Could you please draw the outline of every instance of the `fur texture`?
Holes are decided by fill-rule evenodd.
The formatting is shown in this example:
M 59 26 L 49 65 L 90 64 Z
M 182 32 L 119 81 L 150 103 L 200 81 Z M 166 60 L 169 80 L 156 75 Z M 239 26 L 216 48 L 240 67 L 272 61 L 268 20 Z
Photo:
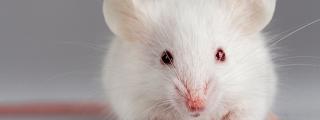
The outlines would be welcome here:
M 116 38 L 112 43 L 106 57 L 106 65 L 103 72 L 108 102 L 120 120 L 264 120 L 272 103 L 276 88 L 277 79 L 269 51 L 266 45 L 266 38 L 260 31 L 271 21 L 275 6 L 275 0 L 104 0 L 104 10 L 106 21 Z M 205 101 L 205 109 L 199 113 L 199 117 L 194 117 L 185 104 L 187 94 L 191 96 L 197 96 Z M 161 64 L 161 56 L 164 50 L 170 51 L 174 57 L 172 66 Z M 226 55 L 226 62 L 216 62 L 215 55 L 218 48 L 223 49 Z

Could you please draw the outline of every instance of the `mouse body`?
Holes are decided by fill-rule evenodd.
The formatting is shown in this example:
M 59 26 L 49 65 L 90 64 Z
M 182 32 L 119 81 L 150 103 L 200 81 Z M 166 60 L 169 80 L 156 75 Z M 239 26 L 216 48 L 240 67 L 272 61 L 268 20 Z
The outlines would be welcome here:
M 104 13 L 106 21 L 111 31 L 115 34 L 115 38 L 111 43 L 105 62 L 103 73 L 103 79 L 108 103 L 119 120 L 265 120 L 272 104 L 276 91 L 277 78 L 270 50 L 267 45 L 268 39 L 262 32 L 263 28 L 271 21 L 274 12 L 276 1 L 272 0 L 104 0 Z

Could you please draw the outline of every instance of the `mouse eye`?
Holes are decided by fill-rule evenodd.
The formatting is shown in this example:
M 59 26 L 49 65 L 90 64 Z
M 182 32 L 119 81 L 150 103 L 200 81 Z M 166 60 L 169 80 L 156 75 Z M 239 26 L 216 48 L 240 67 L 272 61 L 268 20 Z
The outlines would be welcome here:
M 226 55 L 223 49 L 219 48 L 217 51 L 215 56 L 217 61 L 220 62 L 224 62 L 226 59 Z
M 171 53 L 167 50 L 163 52 L 161 58 L 161 63 L 165 65 L 172 65 L 173 63 L 173 57 Z

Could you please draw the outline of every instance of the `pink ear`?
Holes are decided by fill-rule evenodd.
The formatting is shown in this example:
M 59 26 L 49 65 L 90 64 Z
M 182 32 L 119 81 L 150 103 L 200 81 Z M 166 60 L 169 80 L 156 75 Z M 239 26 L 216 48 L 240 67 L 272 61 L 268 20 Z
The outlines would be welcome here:
M 133 0 L 104 0 L 104 3 L 103 10 L 106 22 L 112 32 L 119 37 L 125 38 L 127 40 L 131 40 L 136 39 L 135 37 L 135 33 L 140 33 L 146 29 L 142 27 L 144 26 L 143 22 L 139 17 L 139 12 L 135 7 Z
M 276 0 L 226 0 L 227 5 L 227 10 L 232 13 L 232 25 L 236 27 L 240 30 L 246 34 L 252 34 L 250 33 L 260 32 L 271 20 L 272 19 L 275 8 Z

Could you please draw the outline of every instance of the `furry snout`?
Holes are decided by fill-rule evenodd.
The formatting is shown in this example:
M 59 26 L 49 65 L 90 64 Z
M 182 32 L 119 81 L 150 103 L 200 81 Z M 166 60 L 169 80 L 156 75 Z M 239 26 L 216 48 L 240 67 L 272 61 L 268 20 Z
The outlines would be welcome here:
M 176 90 L 177 94 L 181 97 L 180 102 L 178 101 L 176 102 L 181 103 L 179 107 L 183 108 L 186 113 L 187 114 L 192 116 L 193 117 L 198 117 L 204 112 L 207 107 L 208 89 L 208 84 L 204 84 L 203 86 L 199 86 L 195 88 L 190 85 L 185 84 L 183 87 L 177 87 L 176 85 Z
M 193 98 L 187 98 L 186 101 L 186 106 L 190 112 L 196 113 L 197 112 L 202 112 L 205 108 L 205 99 L 199 97 L 195 97 Z

